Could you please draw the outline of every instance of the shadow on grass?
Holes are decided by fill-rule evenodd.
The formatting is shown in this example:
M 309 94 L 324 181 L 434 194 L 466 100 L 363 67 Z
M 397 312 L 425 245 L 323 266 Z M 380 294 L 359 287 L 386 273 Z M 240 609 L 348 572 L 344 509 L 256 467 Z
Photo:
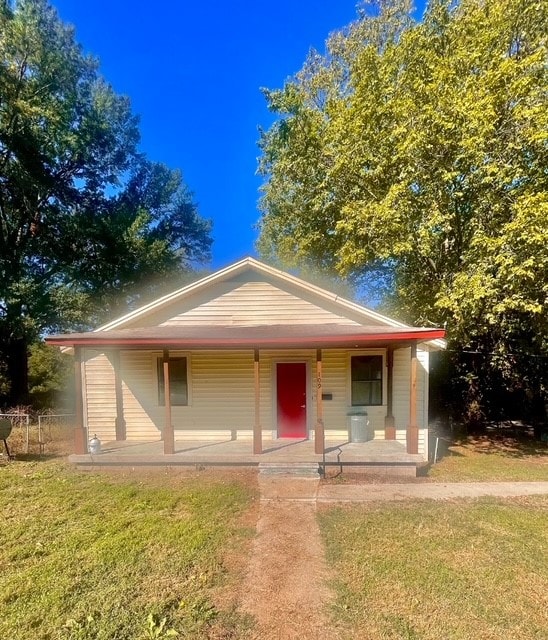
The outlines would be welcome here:
M 488 433 L 480 435 L 471 435 L 455 443 L 463 447 L 470 449 L 476 453 L 485 454 L 495 454 L 501 456 L 512 458 L 520 458 L 543 457 L 548 455 L 548 448 L 546 443 L 539 442 L 530 437 L 524 436 L 515 436 L 497 433 Z
M 61 460 L 66 459 L 66 454 L 60 453 L 45 453 L 41 454 L 31 453 L 19 453 L 14 454 L 10 463 L 25 462 L 44 462 L 54 460 L 56 459 Z
M 437 445 L 436 463 L 446 458 L 458 456 L 462 457 L 468 453 L 491 455 L 516 459 L 537 457 L 542 458 L 548 455 L 548 445 L 534 438 L 532 426 L 517 422 L 506 422 L 504 423 L 491 423 L 486 425 L 480 430 L 469 432 L 461 425 L 450 427 L 440 428 L 439 425 L 431 431 L 429 444 L 432 462 Z

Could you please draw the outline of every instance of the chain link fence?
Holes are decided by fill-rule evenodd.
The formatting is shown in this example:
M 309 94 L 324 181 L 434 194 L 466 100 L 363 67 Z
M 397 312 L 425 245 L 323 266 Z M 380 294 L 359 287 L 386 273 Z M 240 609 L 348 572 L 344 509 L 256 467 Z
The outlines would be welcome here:
M 0 413 L 0 418 L 8 418 L 12 425 L 12 431 L 7 441 L 11 454 L 16 456 L 27 455 L 66 455 L 72 452 L 73 440 L 74 414 L 56 413 L 35 414 L 19 410 Z M 0 443 L 0 456 L 7 457 L 3 447 L 3 443 Z

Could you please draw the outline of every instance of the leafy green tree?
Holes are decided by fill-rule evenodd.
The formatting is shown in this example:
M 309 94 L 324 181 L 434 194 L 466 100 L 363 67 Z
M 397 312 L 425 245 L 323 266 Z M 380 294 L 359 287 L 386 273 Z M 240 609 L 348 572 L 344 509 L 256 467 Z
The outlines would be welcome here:
M 200 217 L 190 192 L 183 182 L 180 172 L 172 170 L 161 164 L 139 161 L 123 189 L 111 199 L 100 198 L 94 207 L 87 206 L 81 213 L 86 233 L 79 235 L 77 231 L 73 234 L 72 241 L 79 257 L 70 265 L 71 293 L 71 325 L 86 328 L 125 312 L 128 308 L 157 295 L 161 286 L 162 276 L 169 276 L 170 287 L 180 280 L 185 280 L 195 264 L 207 262 L 210 258 L 211 236 L 211 223 Z M 66 313 L 62 319 L 66 323 Z
M 83 53 L 75 39 L 73 29 L 63 24 L 46 0 L 0 0 L 0 361 L 10 385 L 9 402 L 25 401 L 28 386 L 27 345 L 46 331 L 88 326 L 136 298 L 138 286 L 175 269 L 187 270 L 195 263 L 208 258 L 211 243 L 209 222 L 201 219 L 179 173 L 146 160 L 138 151 L 138 123 L 127 98 L 118 96 L 99 74 L 97 61 Z
M 71 413 L 74 409 L 70 401 L 74 396 L 74 382 L 73 359 L 70 355 L 64 353 L 57 348 L 51 347 L 42 342 L 38 341 L 30 345 L 28 363 L 29 375 L 29 398 L 33 408 L 40 410 L 57 408 Z
M 345 275 L 363 279 L 383 296 L 387 307 L 409 322 L 447 324 L 451 348 L 483 353 L 481 370 L 472 376 L 475 385 L 485 390 L 491 383 L 543 395 L 547 387 L 548 216 L 547 208 L 548 111 L 546 101 L 548 6 L 539 0 L 432 0 L 420 22 L 413 20 L 411 3 L 406 0 L 387 0 L 362 10 L 357 21 L 329 38 L 325 56 L 312 52 L 303 69 L 280 90 L 266 92 L 269 107 L 281 117 L 261 138 L 261 170 L 266 179 L 263 189 L 259 247 L 265 257 L 287 263 L 309 262 Z M 521 354 L 534 354 L 538 367 Z

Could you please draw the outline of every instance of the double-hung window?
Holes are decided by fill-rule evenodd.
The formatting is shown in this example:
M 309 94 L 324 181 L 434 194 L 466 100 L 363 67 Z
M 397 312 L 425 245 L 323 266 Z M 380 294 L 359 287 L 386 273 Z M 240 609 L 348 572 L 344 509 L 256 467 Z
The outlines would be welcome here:
M 184 406 L 188 405 L 188 388 L 187 357 L 174 357 L 169 359 L 170 403 L 173 406 Z M 164 363 L 162 358 L 157 358 L 157 365 L 158 395 L 158 402 L 160 406 L 165 406 L 164 368 Z
M 369 406 L 382 405 L 382 375 L 383 359 L 381 355 L 356 355 L 351 357 L 351 402 L 352 406 Z

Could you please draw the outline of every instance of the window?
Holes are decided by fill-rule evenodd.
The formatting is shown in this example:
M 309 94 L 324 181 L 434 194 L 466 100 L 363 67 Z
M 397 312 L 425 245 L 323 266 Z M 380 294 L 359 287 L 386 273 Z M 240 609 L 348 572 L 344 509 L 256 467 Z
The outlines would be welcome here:
M 351 357 L 351 402 L 352 406 L 363 405 L 382 405 L 382 369 L 383 359 L 381 355 L 360 355 Z
M 172 406 L 184 406 L 188 405 L 187 357 L 169 358 L 170 401 Z M 160 406 L 165 406 L 165 399 L 163 359 L 158 357 L 157 362 L 158 396 L 158 402 Z

